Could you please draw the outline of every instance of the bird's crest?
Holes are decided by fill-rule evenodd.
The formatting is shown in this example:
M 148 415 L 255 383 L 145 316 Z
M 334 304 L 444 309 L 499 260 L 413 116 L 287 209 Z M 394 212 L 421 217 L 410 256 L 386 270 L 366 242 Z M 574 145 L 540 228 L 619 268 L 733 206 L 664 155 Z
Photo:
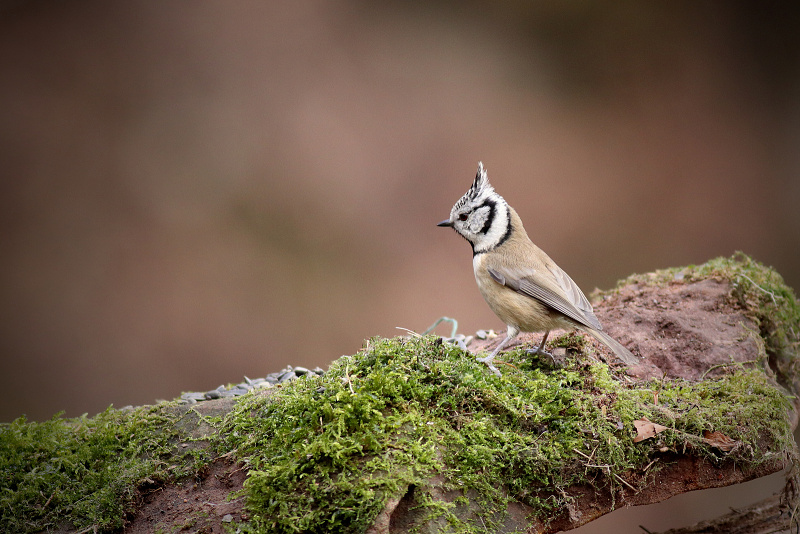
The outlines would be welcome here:
M 495 191 L 488 180 L 487 172 L 482 163 L 483 162 L 479 162 L 477 171 L 472 185 L 468 191 L 463 195 L 454 208 L 454 210 L 457 210 L 464 206 L 467 202 L 473 202 L 480 198 L 484 198 Z

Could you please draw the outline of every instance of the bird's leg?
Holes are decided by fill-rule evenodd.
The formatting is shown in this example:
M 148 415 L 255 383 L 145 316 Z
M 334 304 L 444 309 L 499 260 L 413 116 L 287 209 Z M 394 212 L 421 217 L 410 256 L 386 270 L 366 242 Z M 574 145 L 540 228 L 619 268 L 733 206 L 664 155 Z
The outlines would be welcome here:
M 482 358 L 477 358 L 476 361 L 486 364 L 489 369 L 496 375 L 501 376 L 501 374 L 497 368 L 492 363 L 495 357 L 503 347 L 504 347 L 513 339 L 518 335 L 519 331 L 515 328 L 509 326 L 507 335 L 503 341 L 495 348 L 489 356 Z
M 544 349 L 547 338 L 549 334 L 549 330 L 546 331 L 540 344 L 538 348 L 534 350 L 532 349 L 526 350 L 527 354 L 532 355 L 541 355 L 550 358 L 552 361 L 553 357 L 552 354 L 545 351 Z

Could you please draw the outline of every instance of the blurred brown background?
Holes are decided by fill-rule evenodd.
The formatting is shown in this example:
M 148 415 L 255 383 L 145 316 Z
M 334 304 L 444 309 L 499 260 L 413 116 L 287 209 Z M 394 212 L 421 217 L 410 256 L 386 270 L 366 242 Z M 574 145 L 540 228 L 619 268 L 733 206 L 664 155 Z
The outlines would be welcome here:
M 800 287 L 800 75 L 800 16 L 789 2 L 382 2 L 309 0 L 276 2 L 5 1 L 0 10 L 0 422 L 21 416 L 40 421 L 63 409 L 68 417 L 128 404 L 141 404 L 272 372 L 286 365 L 324 366 L 342 354 L 354 354 L 366 337 L 398 335 L 397 326 L 422 331 L 442 314 L 459 318 L 461 332 L 503 327 L 482 301 L 473 281 L 468 243 L 436 225 L 470 184 L 479 159 L 485 163 L 494 186 L 520 213 L 531 236 L 588 292 L 635 272 L 704 261 L 740 249 L 775 267 L 793 287 Z
M 478 159 L 485 161 L 494 185 L 521 213 L 531 236 L 586 288 L 607 287 L 631 272 L 698 262 L 740 249 L 777 268 L 793 286 L 798 284 L 800 87 L 798 16 L 770 3 L 669 5 L 562 3 L 382 3 L 314 0 L 272 3 L 10 2 L 0 12 L 0 167 L 2 174 L 2 418 L 25 414 L 37 420 L 64 408 L 69 415 L 174 395 L 276 370 L 286 364 L 322 366 L 341 354 L 354 352 L 366 336 L 396 334 L 395 325 L 421 330 L 444 313 L 461 319 L 462 331 L 501 326 L 482 301 L 473 282 L 468 245 L 451 232 L 434 227 L 470 184 Z
M 422 331 L 442 314 L 459 318 L 462 332 L 502 327 L 483 302 L 474 284 L 468 243 L 436 225 L 470 184 L 478 161 L 482 159 L 496 188 L 520 213 L 531 236 L 588 292 L 635 272 L 702 261 L 740 249 L 777 268 L 795 288 L 800 286 L 800 180 L 800 16 L 781 3 L 651 3 L 473 2 L 373 2 L 312 0 L 287 2 L 4 2 L 0 11 L 0 251 L 1 420 L 46 418 L 63 409 L 68 416 L 178 395 L 276 371 L 287 364 L 323 367 L 338 356 L 355 352 L 367 336 L 397 334 L 396 326 Z

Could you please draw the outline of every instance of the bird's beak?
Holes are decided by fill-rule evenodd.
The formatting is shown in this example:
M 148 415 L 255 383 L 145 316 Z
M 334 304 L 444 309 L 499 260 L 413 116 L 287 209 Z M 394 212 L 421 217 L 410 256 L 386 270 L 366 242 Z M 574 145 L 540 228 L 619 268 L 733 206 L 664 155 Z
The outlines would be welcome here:
M 438 223 L 437 226 L 442 227 L 452 227 L 453 225 L 453 223 L 448 219 L 447 219 Z

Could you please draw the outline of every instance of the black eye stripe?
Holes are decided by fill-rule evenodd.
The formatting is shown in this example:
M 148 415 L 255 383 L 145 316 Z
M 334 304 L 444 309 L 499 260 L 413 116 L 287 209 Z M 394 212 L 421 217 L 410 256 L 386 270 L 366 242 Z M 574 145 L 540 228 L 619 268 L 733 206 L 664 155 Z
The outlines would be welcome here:
M 486 234 L 489 230 L 495 217 L 496 211 L 496 203 L 492 200 L 487 200 L 478 208 L 487 206 L 491 209 L 484 224 L 479 233 Z

